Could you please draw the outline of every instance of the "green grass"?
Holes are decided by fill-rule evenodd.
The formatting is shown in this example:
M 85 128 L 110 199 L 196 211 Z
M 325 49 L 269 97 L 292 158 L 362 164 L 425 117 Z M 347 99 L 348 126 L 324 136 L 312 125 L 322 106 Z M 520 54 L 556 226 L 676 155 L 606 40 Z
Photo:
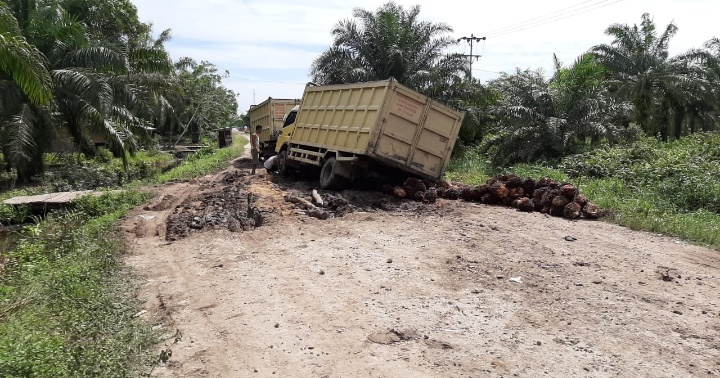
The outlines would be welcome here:
M 561 181 L 574 183 L 593 202 L 610 212 L 609 220 L 633 229 L 654 232 L 676 237 L 698 244 L 720 249 L 720 180 L 720 133 L 697 134 L 668 144 L 651 139 L 643 140 L 628 146 L 606 147 L 580 155 L 569 156 L 556 165 L 542 164 L 523 164 L 500 171 L 492 169 L 483 157 L 475 151 L 468 152 L 450 162 L 446 178 L 476 185 L 499 173 L 515 173 L 521 176 L 534 178 L 549 177 Z
M 125 248 L 116 230 L 116 223 L 129 209 L 147 200 L 148 195 L 134 190 L 118 194 L 107 193 L 97 198 L 82 198 L 76 211 L 53 215 L 41 223 L 28 229 L 17 247 L 9 253 L 10 261 L 0 278 L 0 371 L 3 377 L 122 377 L 139 376 L 144 371 L 148 371 L 154 360 L 152 352 L 158 337 L 151 327 L 133 316 L 139 305 L 126 294 L 133 288 L 122 260 Z
M 458 154 L 451 159 L 446 170 L 445 176 L 446 180 L 466 183 L 472 185 L 477 185 L 483 183 L 492 176 L 491 167 L 488 161 L 482 159 L 482 157 L 475 148 L 462 148 Z
M 233 138 L 233 144 L 227 148 L 219 149 L 212 147 L 206 147 L 190 156 L 179 166 L 165 173 L 158 175 L 153 181 L 161 183 L 177 180 L 188 180 L 198 177 L 226 168 L 228 161 L 241 156 L 244 150 L 244 146 L 248 143 L 247 139 L 236 134 Z
M 30 187 L 22 189 L 16 189 L 0 192 L 0 223 L 21 223 L 30 215 L 30 211 L 29 207 L 15 207 L 2 203 L 4 200 L 19 196 L 25 196 L 46 193 L 46 189 L 43 187 Z
M 666 235 L 678 237 L 695 243 L 710 246 L 716 249 L 720 249 L 720 214 L 704 209 L 687 210 L 679 209 L 673 202 L 663 199 L 651 189 L 639 189 L 630 187 L 617 179 L 585 179 L 574 180 L 579 186 L 584 194 L 601 207 L 612 211 L 611 220 L 619 224 L 633 229 L 659 233 Z
M 195 155 L 183 164 L 165 173 L 143 181 L 137 180 L 119 193 L 109 192 L 98 197 L 81 197 L 74 210 L 51 214 L 43 221 L 26 229 L 14 249 L 8 252 L 9 262 L 0 273 L 0 377 L 145 377 L 156 363 L 155 346 L 163 336 L 135 316 L 141 305 L 128 294 L 135 290 L 131 275 L 124 265 L 123 256 L 127 249 L 116 225 L 128 210 L 147 201 L 150 195 L 134 188 L 148 181 L 157 182 L 194 178 L 228 166 L 228 161 L 242 154 L 246 139 L 238 137 L 231 148 L 221 149 L 209 148 Z M 1 193 L 0 198 L 31 193 L 31 189 Z

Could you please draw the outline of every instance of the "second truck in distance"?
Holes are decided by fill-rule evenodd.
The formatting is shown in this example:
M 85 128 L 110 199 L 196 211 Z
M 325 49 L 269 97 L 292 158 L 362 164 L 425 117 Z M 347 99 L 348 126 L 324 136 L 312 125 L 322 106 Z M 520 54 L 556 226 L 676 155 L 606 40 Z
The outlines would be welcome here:
M 268 99 L 256 105 L 252 105 L 248 112 L 250 127 L 249 131 L 254 133 L 256 126 L 262 126 L 263 129 L 259 137 L 261 151 L 260 152 L 262 156 L 267 157 L 275 154 L 277 136 L 280 132 L 283 126 L 284 116 L 290 112 L 300 101 L 297 99 L 276 99 L 269 97 Z

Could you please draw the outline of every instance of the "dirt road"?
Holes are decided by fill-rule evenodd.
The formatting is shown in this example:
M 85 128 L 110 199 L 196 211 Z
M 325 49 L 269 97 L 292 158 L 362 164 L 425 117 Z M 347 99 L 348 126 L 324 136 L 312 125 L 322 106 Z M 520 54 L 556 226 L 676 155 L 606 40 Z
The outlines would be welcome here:
M 158 187 L 156 201 L 130 215 L 124 225 L 132 252 L 127 262 L 141 273 L 144 282 L 139 297 L 146 301 L 144 317 L 166 330 L 169 338 L 161 348 L 172 350 L 172 357 L 152 374 L 159 377 L 712 377 L 720 376 L 720 253 L 661 236 L 630 230 L 600 221 L 570 221 L 537 213 L 521 213 L 511 209 L 443 199 L 432 205 L 395 201 L 379 193 L 341 192 L 345 199 L 328 220 L 313 219 L 282 199 L 288 191 L 309 198 L 312 184 L 274 180 L 268 175 L 248 176 L 247 160 L 239 160 L 226 171 L 191 182 Z

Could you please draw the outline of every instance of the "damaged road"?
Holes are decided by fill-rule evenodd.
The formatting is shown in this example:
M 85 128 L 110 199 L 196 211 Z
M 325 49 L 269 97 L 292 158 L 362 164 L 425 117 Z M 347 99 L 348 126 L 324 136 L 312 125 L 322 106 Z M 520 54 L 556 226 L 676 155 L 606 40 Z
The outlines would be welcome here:
M 126 261 L 144 277 L 138 296 L 145 302 L 143 316 L 168 335 L 158 350 L 172 349 L 172 356 L 152 373 L 159 377 L 506 377 L 518 376 L 589 377 L 645 376 L 652 377 L 715 377 L 720 375 L 720 258 L 718 252 L 654 234 L 638 232 L 604 222 L 562 219 L 537 212 L 527 214 L 505 207 L 443 199 L 427 204 L 369 191 L 320 192 L 328 219 L 309 216 L 306 207 L 285 200 L 287 194 L 311 201 L 315 183 L 280 179 L 267 175 L 248 175 L 248 163 L 240 158 L 229 170 L 197 180 L 154 188 L 158 198 L 129 216 L 123 226 L 133 251 Z

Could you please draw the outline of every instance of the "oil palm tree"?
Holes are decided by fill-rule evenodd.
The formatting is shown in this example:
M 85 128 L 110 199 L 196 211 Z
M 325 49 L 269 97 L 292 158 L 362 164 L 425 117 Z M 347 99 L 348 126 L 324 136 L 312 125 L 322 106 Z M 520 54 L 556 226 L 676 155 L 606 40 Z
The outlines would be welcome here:
M 682 121 L 689 108 L 702 109 L 708 107 L 713 108 L 707 95 L 711 85 L 707 74 L 705 62 L 712 58 L 706 50 L 692 49 L 684 53 L 671 57 L 668 50 L 670 41 L 679 29 L 671 22 L 659 34 L 653 19 L 647 14 L 643 14 L 640 25 L 613 24 L 606 30 L 606 34 L 614 38 L 611 43 L 594 46 L 590 50 L 607 69 L 610 87 L 614 89 L 620 98 L 631 102 L 634 107 L 633 120 L 641 125 L 646 132 L 653 135 L 659 134 L 666 141 L 671 133 L 679 138 Z
M 393 77 L 401 83 L 427 94 L 439 90 L 437 86 L 448 86 L 468 75 L 467 60 L 458 54 L 445 54 L 445 50 L 457 42 L 448 35 L 453 31 L 451 27 L 442 23 L 435 23 L 419 20 L 420 7 L 416 6 L 406 9 L 392 2 L 388 2 L 374 12 L 358 8 L 353 11 L 353 19 L 341 20 L 332 31 L 334 43 L 314 61 L 311 70 L 313 81 L 324 84 L 333 84 L 387 79 Z
M 23 37 L 18 23 L 8 6 L 0 1 L 0 150 L 5 158 L 7 171 L 12 168 L 17 169 L 21 180 L 26 179 L 37 171 L 42 162 L 42 149 L 37 143 L 43 139 L 51 125 L 46 114 L 36 115 L 40 109 L 51 101 L 52 96 L 50 75 L 45 65 L 45 59 L 39 50 Z
M 50 76 L 54 102 L 49 106 L 38 109 L 34 116 L 38 119 L 43 112 L 55 114 L 55 126 L 66 127 L 75 142 L 85 154 L 92 155 L 94 150 L 88 141 L 87 132 L 91 130 L 103 134 L 110 142 L 111 147 L 116 154 L 125 149 L 126 141 L 132 135 L 121 129 L 127 122 L 127 113 L 113 106 L 113 88 L 110 84 L 110 79 L 115 75 L 128 73 L 127 62 L 122 53 L 103 47 L 90 47 L 86 37 L 84 26 L 68 13 L 56 2 L 40 2 L 19 0 L 16 7 L 19 20 L 25 27 L 22 31 L 26 38 L 43 54 Z
M 502 101 L 491 109 L 496 119 L 495 127 L 484 143 L 494 164 L 499 166 L 542 159 L 553 159 L 575 152 L 602 141 L 612 141 L 618 139 L 619 131 L 615 126 L 617 119 L 627 112 L 628 106 L 615 101 L 606 93 L 603 83 L 604 71 L 591 54 L 583 54 L 569 68 L 563 68 L 558 61 L 555 76 L 548 79 L 541 70 L 518 70 L 513 74 L 503 74 L 489 85 L 490 89 L 500 94 Z
M 161 44 L 147 44 L 136 46 L 128 46 L 118 50 L 99 47 L 84 47 L 68 50 L 51 72 L 53 77 L 57 105 L 64 124 L 83 152 L 90 155 L 94 154 L 94 148 L 89 139 L 89 134 L 94 133 L 103 136 L 107 142 L 109 148 L 116 156 L 125 158 L 126 154 L 134 152 L 143 140 L 147 141 L 149 136 L 148 130 L 167 114 L 167 108 L 162 105 L 167 103 L 163 96 L 169 91 L 177 90 L 177 85 L 170 75 L 173 69 L 169 56 Z
M 704 93 L 705 97 L 700 100 L 691 102 L 687 107 L 687 121 L 689 132 L 695 132 L 717 130 L 720 123 L 720 116 L 718 106 L 720 103 L 720 38 L 712 38 L 703 44 L 703 49 L 710 55 L 704 62 L 705 69 L 702 73 L 709 83 L 709 86 Z
M 42 155 L 53 136 L 52 131 L 58 127 L 65 127 L 83 153 L 93 155 L 96 151 L 88 136 L 92 133 L 102 135 L 115 155 L 123 158 L 137 148 L 139 140 L 148 135 L 147 130 L 153 123 L 157 113 L 152 101 L 159 99 L 155 94 L 172 87 L 170 74 L 173 68 L 168 55 L 161 43 L 132 44 L 113 48 L 91 46 L 87 40 L 84 26 L 55 2 L 38 2 L 27 0 L 15 0 L 12 8 L 3 6 L 3 25 L 10 25 L 5 33 L 16 33 L 15 42 L 24 41 L 26 49 L 6 50 L 24 52 L 19 59 L 45 76 L 31 76 L 32 69 L 20 70 L 12 59 L 0 59 L 2 66 L 13 64 L 8 71 L 19 77 L 11 82 L 4 79 L 1 113 L 13 112 L 11 118 L 5 116 L 0 132 L 5 133 L 3 155 L 17 168 L 21 180 L 26 180 L 42 169 Z M 46 92 L 36 94 L 39 81 Z M 27 96 L 22 91 L 18 84 L 26 88 Z M 35 60 L 27 59 L 30 54 Z

